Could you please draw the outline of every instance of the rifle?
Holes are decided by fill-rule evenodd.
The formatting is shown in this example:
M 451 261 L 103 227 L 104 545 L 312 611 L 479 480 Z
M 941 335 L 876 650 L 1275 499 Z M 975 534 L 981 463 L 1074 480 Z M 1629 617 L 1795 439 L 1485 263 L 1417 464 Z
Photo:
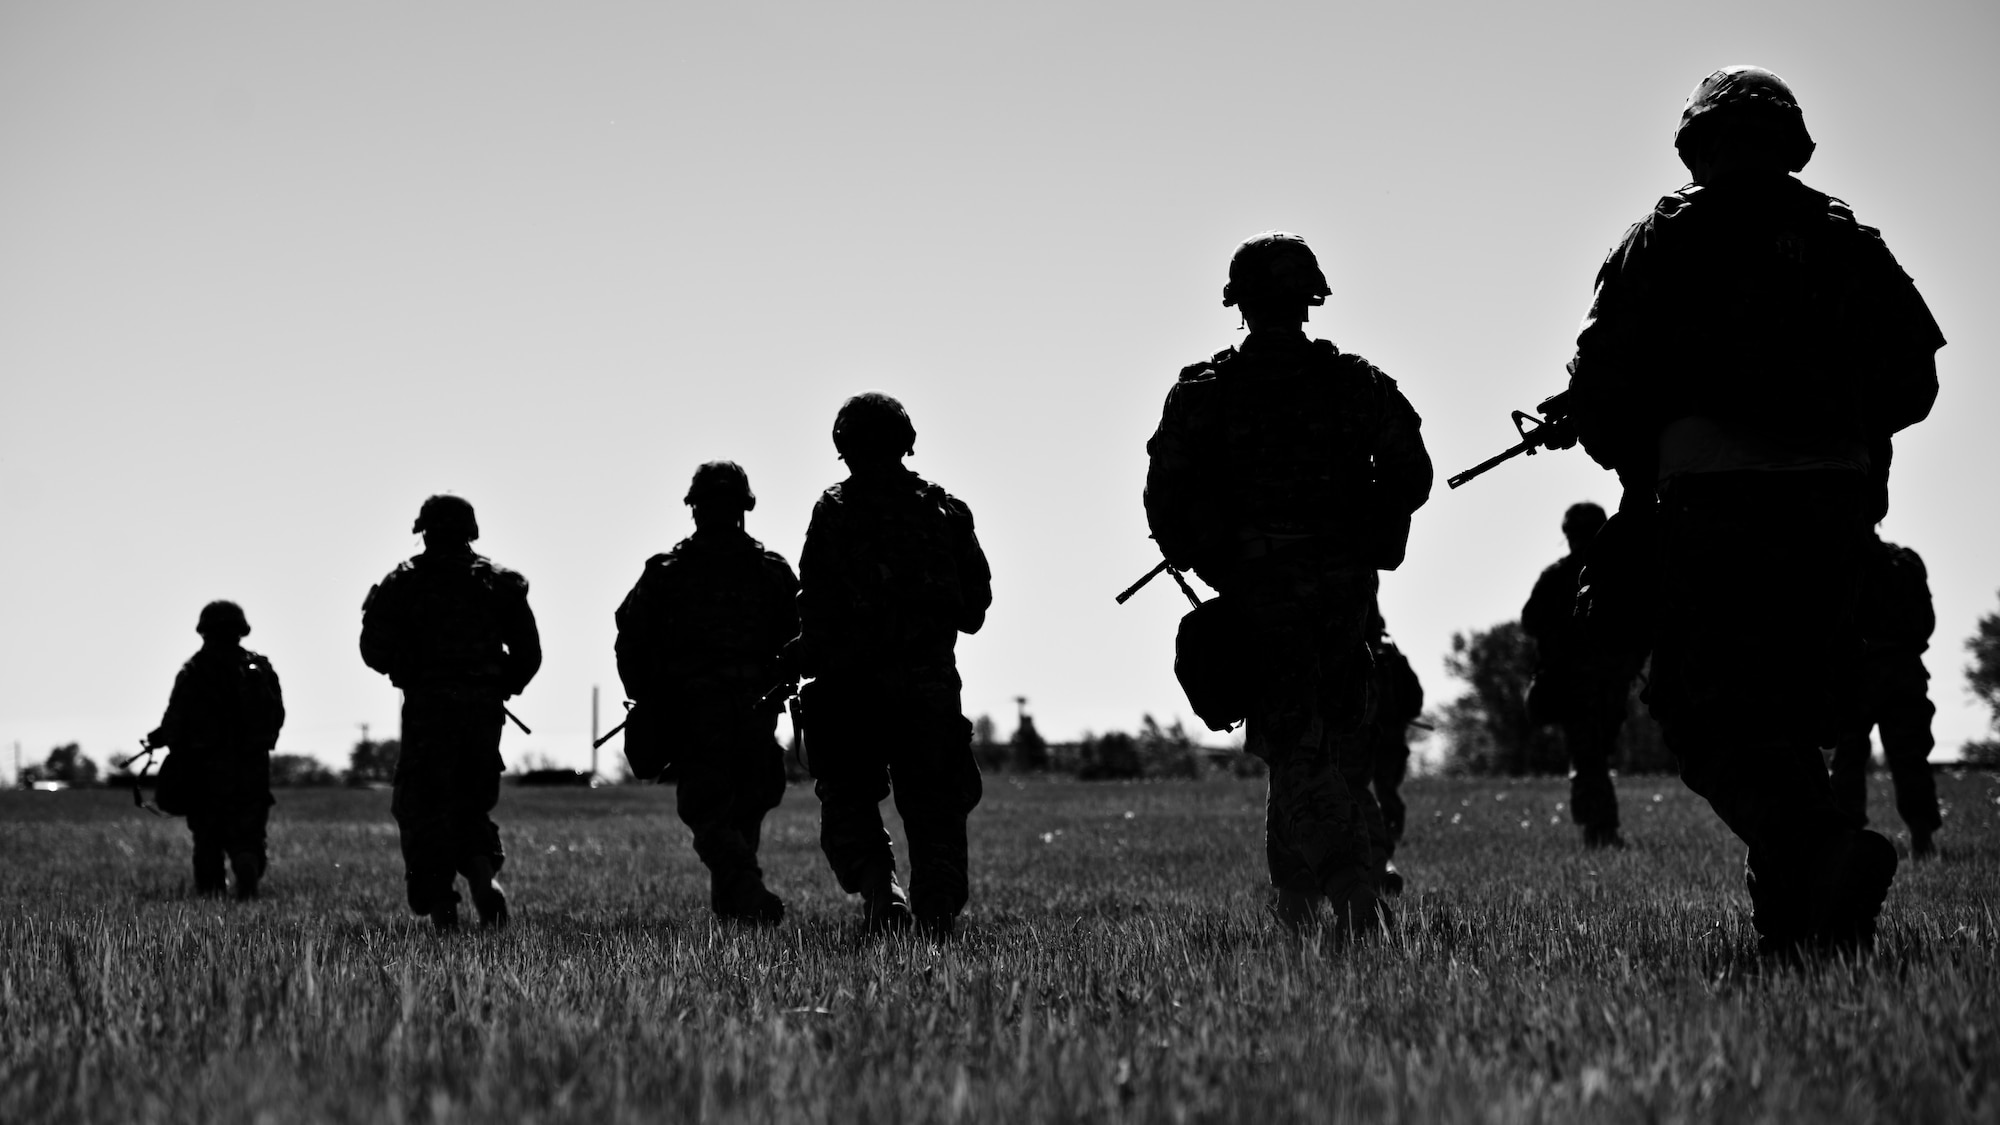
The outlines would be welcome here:
M 1161 573 L 1165 572 L 1171 575 L 1189 601 L 1191 605 L 1199 607 L 1203 602 L 1186 581 L 1181 571 L 1163 558 L 1159 563 L 1115 598 L 1116 603 L 1122 605 Z
M 157 816 L 167 815 L 158 808 L 145 802 L 141 792 L 142 787 L 141 783 L 156 764 L 151 760 L 159 748 L 151 744 L 143 737 L 138 741 L 142 749 L 129 756 L 123 762 L 114 762 L 115 767 L 130 771 L 133 763 L 145 759 L 146 765 L 134 774 L 132 787 L 134 806 L 146 810 Z
M 607 732 L 593 742 L 593 750 L 599 749 L 612 738 L 624 730 L 630 721 L 630 713 L 634 705 L 633 701 L 627 700 L 622 703 L 627 712 L 627 716 Z
M 526 735 L 532 735 L 532 731 L 515 715 L 503 704 L 501 708 L 505 717 L 513 722 Z
M 1570 417 L 1575 406 L 1570 392 L 1565 390 L 1542 401 L 1536 408 L 1540 416 L 1517 410 L 1510 416 L 1521 440 L 1506 450 L 1467 470 L 1448 478 L 1447 485 L 1454 489 L 1521 454 L 1533 455 L 1543 448 L 1561 450 L 1574 446 L 1578 439 Z

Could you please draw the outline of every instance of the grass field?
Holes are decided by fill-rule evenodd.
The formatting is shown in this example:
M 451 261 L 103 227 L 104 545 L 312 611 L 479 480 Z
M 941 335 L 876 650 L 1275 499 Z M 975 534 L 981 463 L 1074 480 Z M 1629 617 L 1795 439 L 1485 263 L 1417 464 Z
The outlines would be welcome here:
M 1875 957 L 1807 972 L 1758 972 L 1734 840 L 1671 778 L 1626 778 L 1620 786 L 1632 848 L 1614 855 L 1579 851 L 1556 782 L 1412 781 L 1402 934 L 1386 948 L 1321 950 L 1280 941 L 1261 914 L 1261 782 L 1091 784 L 992 777 L 973 823 L 974 905 L 958 942 L 863 941 L 819 854 L 811 790 L 795 786 L 767 826 L 768 869 L 792 916 L 774 931 L 737 930 L 708 920 L 705 882 L 663 788 L 506 792 L 501 805 L 516 923 L 504 933 L 438 937 L 402 911 L 399 860 L 385 792 L 281 791 L 266 899 L 247 905 L 189 900 L 185 826 L 135 812 L 122 793 L 0 794 L 0 1121 L 295 1120 L 1111 1121 L 2000 1120 L 2000 776 L 1943 774 L 1945 860 L 1902 870 Z

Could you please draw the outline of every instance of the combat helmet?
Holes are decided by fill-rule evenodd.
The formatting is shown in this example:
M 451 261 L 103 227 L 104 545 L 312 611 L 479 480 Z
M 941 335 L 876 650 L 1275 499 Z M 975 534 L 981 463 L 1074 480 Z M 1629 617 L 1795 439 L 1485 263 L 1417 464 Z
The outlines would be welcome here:
M 479 531 L 473 507 L 467 500 L 451 494 L 438 494 L 425 499 L 412 528 L 412 533 L 421 534 L 435 531 L 449 535 L 462 535 L 467 542 L 479 538 Z
M 1594 536 L 1608 521 L 1605 510 L 1595 502 L 1585 501 L 1571 505 L 1565 512 L 1561 529 L 1566 538 L 1582 537 L 1588 539 Z
M 1322 305 L 1330 290 L 1315 256 L 1301 236 L 1284 231 L 1267 231 L 1244 241 L 1234 250 L 1229 267 L 1229 280 L 1223 291 L 1223 306 L 1228 307 L 1263 298 L 1303 299 L 1307 305 Z
M 1718 69 L 1702 79 L 1687 98 L 1673 141 L 1683 163 L 1693 171 L 1693 152 L 1723 128 L 1745 128 L 1767 137 L 1788 171 L 1799 172 L 1811 158 L 1816 146 L 1804 124 L 1802 111 L 1791 88 L 1780 76 L 1762 67 L 1738 64 Z
M 865 392 L 848 399 L 837 412 L 832 435 L 834 444 L 841 458 L 852 461 L 855 456 L 884 455 L 898 458 L 914 453 L 914 426 L 902 404 L 891 396 L 878 392 Z
M 683 502 L 691 506 L 727 506 L 747 512 L 755 509 L 756 500 L 745 471 L 733 461 L 719 460 L 704 463 L 696 469 Z
M 238 604 L 227 600 L 215 600 L 205 605 L 199 613 L 196 632 L 205 637 L 212 635 L 232 636 L 240 639 L 251 632 L 245 613 Z

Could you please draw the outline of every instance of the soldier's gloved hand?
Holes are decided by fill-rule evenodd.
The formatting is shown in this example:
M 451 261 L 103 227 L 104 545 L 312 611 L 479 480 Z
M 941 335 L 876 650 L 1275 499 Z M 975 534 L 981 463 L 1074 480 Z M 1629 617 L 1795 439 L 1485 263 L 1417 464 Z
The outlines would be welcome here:
M 164 726 L 153 730 L 141 739 L 141 745 L 147 748 L 166 748 L 168 741 Z
M 1574 447 L 1580 439 L 1577 430 L 1573 423 L 1567 418 L 1548 418 L 1541 427 L 1534 431 L 1536 438 L 1549 450 L 1564 450 Z

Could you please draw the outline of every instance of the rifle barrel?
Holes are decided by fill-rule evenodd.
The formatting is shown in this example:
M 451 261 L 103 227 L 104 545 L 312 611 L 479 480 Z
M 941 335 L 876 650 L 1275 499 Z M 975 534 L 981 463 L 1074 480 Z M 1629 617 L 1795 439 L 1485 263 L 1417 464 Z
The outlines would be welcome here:
M 1162 572 L 1169 568 L 1169 563 L 1164 558 L 1143 576 L 1122 592 L 1115 597 L 1116 603 L 1122 605 Z
M 1447 482 L 1449 488 L 1455 489 L 1516 456 L 1533 451 L 1539 447 L 1540 443 L 1530 438 L 1521 441 L 1499 454 L 1471 468 L 1449 478 Z
M 501 708 L 505 717 L 513 722 L 525 735 L 532 735 L 532 731 L 509 709 L 503 704 Z
M 629 721 L 629 717 L 622 721 L 599 738 L 594 741 L 592 746 L 593 750 L 600 748 L 625 728 Z

